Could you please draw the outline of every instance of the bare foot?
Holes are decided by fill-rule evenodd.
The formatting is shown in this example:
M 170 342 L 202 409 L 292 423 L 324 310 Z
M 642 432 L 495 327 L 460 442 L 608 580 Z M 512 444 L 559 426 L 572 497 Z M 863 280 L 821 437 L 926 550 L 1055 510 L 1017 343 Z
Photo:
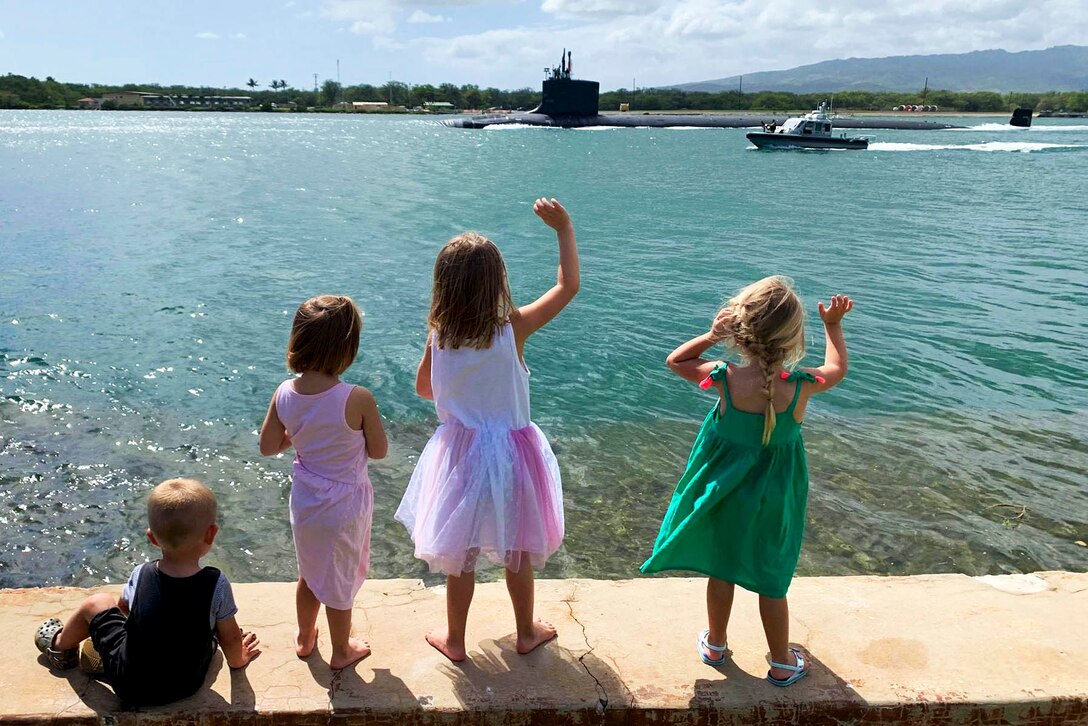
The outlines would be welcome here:
M 438 627 L 425 636 L 426 641 L 433 647 L 439 651 L 453 662 L 463 662 L 467 657 L 466 649 L 463 642 L 455 646 L 451 641 L 447 627 Z
M 334 670 L 342 669 L 367 657 L 371 654 L 371 650 L 367 642 L 354 638 L 349 638 L 345 651 L 341 654 L 334 652 L 330 660 L 330 667 Z
M 553 639 L 557 636 L 556 628 L 551 624 L 539 619 L 533 621 L 531 634 L 525 637 L 519 636 L 516 641 L 516 649 L 519 654 L 527 654 L 543 644 Z
M 310 656 L 316 647 L 318 636 L 318 630 L 315 626 L 311 642 L 307 645 L 302 643 L 300 632 L 296 631 L 295 644 L 296 655 L 300 658 L 306 658 Z

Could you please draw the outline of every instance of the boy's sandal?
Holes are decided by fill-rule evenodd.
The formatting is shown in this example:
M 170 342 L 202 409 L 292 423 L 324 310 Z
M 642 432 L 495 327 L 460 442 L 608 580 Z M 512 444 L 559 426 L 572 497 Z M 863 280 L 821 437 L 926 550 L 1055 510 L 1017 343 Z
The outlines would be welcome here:
M 709 643 L 709 629 L 704 629 L 699 634 L 697 641 L 697 647 L 701 660 L 708 665 L 717 666 L 724 664 L 727 659 L 728 647 L 726 643 L 721 646 L 717 646 Z M 715 659 L 709 658 L 705 653 L 704 648 L 709 651 L 722 654 L 719 658 Z
M 797 648 L 790 648 L 789 651 L 794 654 L 796 661 L 796 665 L 790 665 L 778 663 L 770 661 L 772 667 L 790 671 L 793 673 L 785 679 L 774 678 L 768 670 L 767 680 L 774 685 L 781 687 L 785 687 L 791 685 L 807 675 L 808 671 L 802 654 Z
M 56 635 L 63 629 L 63 623 L 58 619 L 52 618 L 42 623 L 36 632 L 34 642 L 39 651 L 45 655 L 50 666 L 59 670 L 71 669 L 77 666 L 79 662 L 78 649 L 61 650 L 53 650 L 53 645 Z

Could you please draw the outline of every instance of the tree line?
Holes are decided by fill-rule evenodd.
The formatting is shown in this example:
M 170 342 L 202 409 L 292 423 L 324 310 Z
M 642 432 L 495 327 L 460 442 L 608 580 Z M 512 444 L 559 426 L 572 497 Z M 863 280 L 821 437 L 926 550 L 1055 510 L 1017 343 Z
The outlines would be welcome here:
M 540 91 L 528 88 L 509 90 L 448 83 L 411 85 L 394 80 L 380 85 L 364 84 L 345 86 L 328 79 L 316 90 L 291 87 L 284 79 L 270 81 L 267 88 L 251 77 L 245 84 L 247 89 L 148 84 L 113 85 L 62 83 L 49 76 L 44 80 L 9 73 L 0 77 L 0 109 L 55 109 L 76 108 L 78 99 L 119 91 L 140 91 L 172 95 L 246 95 L 253 98 L 256 106 L 267 109 L 285 105 L 299 110 L 331 108 L 339 101 L 377 101 L 410 108 L 429 102 L 446 102 L 458 109 L 530 109 L 539 103 Z M 923 103 L 921 91 L 914 93 L 857 91 L 800 94 L 768 91 L 745 93 L 735 90 L 713 93 L 651 88 L 634 90 L 620 89 L 600 94 L 600 109 L 616 110 L 622 102 L 639 111 L 704 111 L 725 110 L 775 112 L 807 110 L 832 97 L 837 109 L 887 111 L 898 105 Z M 1031 93 L 960 92 L 929 90 L 924 101 L 945 111 L 985 112 L 1007 112 L 1020 106 L 1043 110 L 1088 112 L 1088 91 Z
M 929 89 L 923 102 L 923 93 L 852 91 L 795 94 L 787 92 L 765 91 L 746 93 L 735 90 L 714 93 L 685 91 L 674 89 L 639 89 L 635 91 L 621 89 L 600 94 L 601 109 L 616 109 L 620 103 L 629 103 L 631 110 L 660 111 L 683 110 L 703 111 L 722 110 L 783 112 L 813 109 L 822 101 L 832 101 L 835 109 L 865 111 L 887 111 L 901 105 L 936 105 L 943 111 L 981 112 L 1008 112 L 1019 107 L 1028 107 L 1038 110 L 1088 111 L 1088 91 L 1033 93 L 959 92 Z

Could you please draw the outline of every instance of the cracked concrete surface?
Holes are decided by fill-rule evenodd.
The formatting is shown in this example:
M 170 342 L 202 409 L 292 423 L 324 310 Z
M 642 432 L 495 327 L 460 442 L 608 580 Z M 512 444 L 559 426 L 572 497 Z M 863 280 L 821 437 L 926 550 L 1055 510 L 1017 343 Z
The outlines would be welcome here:
M 503 583 L 479 584 L 470 617 L 470 660 L 453 665 L 425 643 L 422 635 L 444 618 L 444 593 L 407 580 L 368 581 L 356 604 L 356 629 L 370 640 L 375 653 L 355 667 L 334 672 L 327 665 L 327 628 L 322 628 L 316 655 L 304 661 L 293 656 L 294 583 L 236 584 L 240 624 L 259 633 L 265 652 L 244 671 L 230 671 L 217 655 L 204 689 L 189 699 L 157 709 L 127 710 L 105 686 L 77 672 L 53 673 L 42 665 L 31 639 L 35 628 L 46 617 L 67 615 L 90 591 L 64 588 L 0 590 L 0 633 L 10 652 L 0 665 L 0 721 L 24 723 L 196 724 L 237 723 L 325 724 L 342 721 L 375 724 L 420 724 L 863 723 L 948 724 L 965 723 L 1088 724 L 1088 683 L 1080 661 L 1088 648 L 1088 574 L 1048 573 L 976 579 L 958 575 L 887 578 L 798 578 L 790 592 L 794 640 L 808 652 L 811 676 L 785 690 L 766 683 L 765 647 L 754 596 L 738 591 L 728 638 L 734 656 L 723 666 L 711 669 L 697 658 L 694 637 L 705 624 L 704 580 L 679 578 L 628 581 L 540 580 L 537 589 L 537 615 L 558 625 L 559 638 L 525 657 L 515 653 L 511 607 Z

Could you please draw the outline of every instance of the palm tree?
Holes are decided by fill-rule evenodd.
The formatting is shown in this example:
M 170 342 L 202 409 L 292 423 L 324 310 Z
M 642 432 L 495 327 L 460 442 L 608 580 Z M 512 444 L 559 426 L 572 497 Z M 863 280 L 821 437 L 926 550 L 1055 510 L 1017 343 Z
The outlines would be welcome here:
M 282 90 L 286 90 L 288 86 L 287 82 L 285 80 L 281 79 L 279 82 L 280 88 Z
M 273 80 L 269 85 L 271 89 L 276 90 L 280 89 L 279 88 L 279 84 L 278 80 Z
M 251 78 L 250 77 L 246 85 L 250 87 L 251 89 L 255 89 L 259 84 L 255 79 Z

